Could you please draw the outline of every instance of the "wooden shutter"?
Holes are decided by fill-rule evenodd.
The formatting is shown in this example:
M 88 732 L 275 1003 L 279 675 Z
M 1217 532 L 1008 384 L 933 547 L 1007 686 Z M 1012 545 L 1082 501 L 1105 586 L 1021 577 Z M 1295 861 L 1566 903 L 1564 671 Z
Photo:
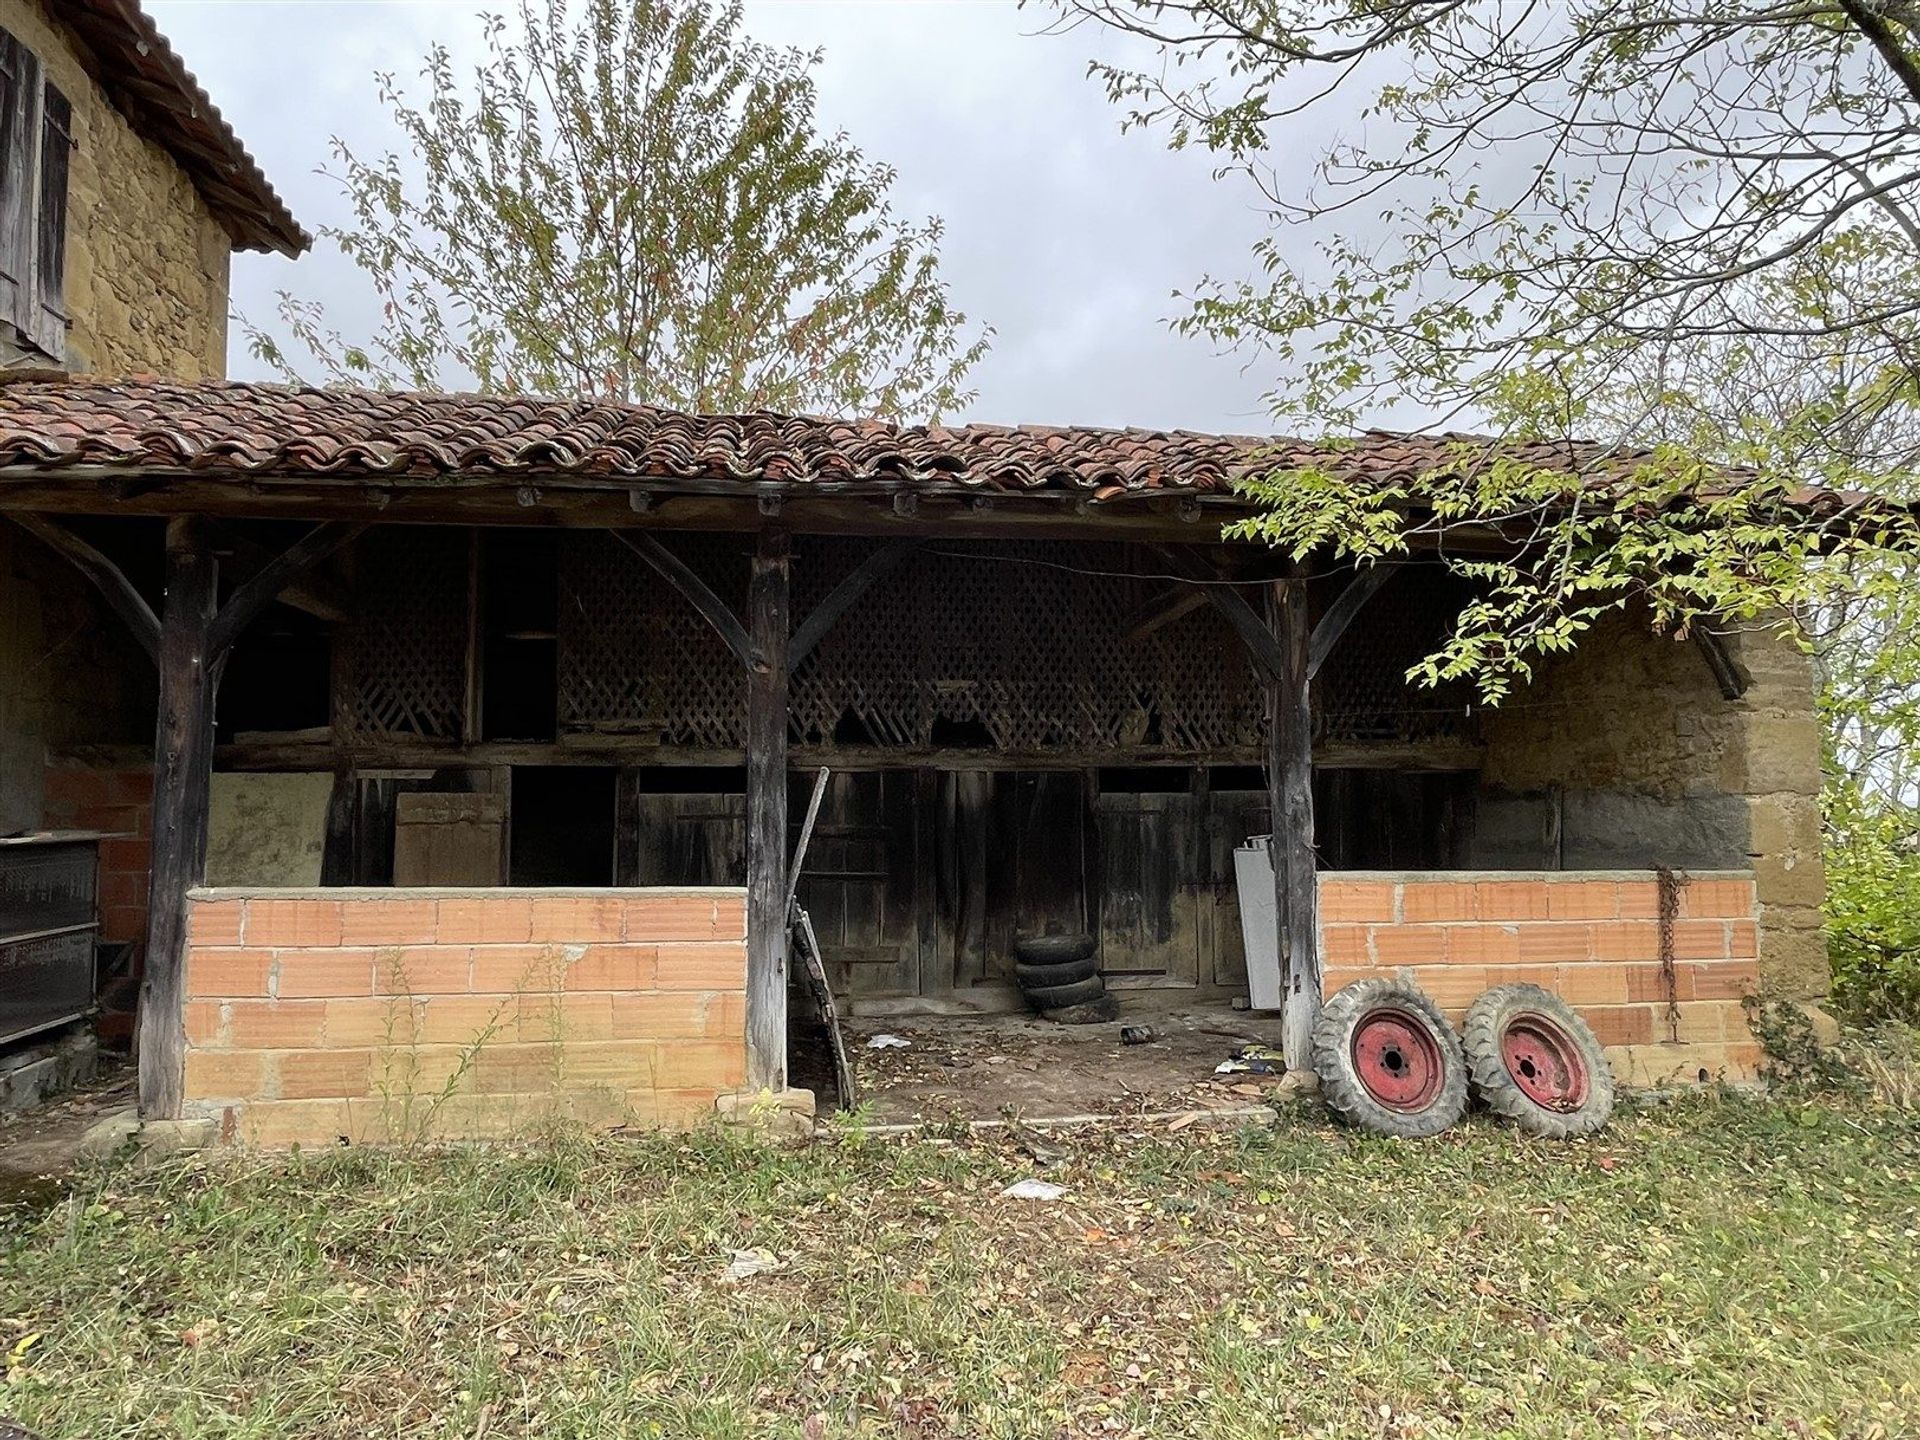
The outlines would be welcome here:
M 34 304 L 30 327 L 33 343 L 55 359 L 64 359 L 67 327 L 63 287 L 69 171 L 73 145 L 70 102 L 49 82 L 43 90 L 38 198 L 34 243 Z
M 14 36 L 0 29 L 0 318 L 26 332 L 32 329 L 34 211 L 36 195 L 34 156 L 38 137 L 34 111 L 39 89 L 39 61 Z

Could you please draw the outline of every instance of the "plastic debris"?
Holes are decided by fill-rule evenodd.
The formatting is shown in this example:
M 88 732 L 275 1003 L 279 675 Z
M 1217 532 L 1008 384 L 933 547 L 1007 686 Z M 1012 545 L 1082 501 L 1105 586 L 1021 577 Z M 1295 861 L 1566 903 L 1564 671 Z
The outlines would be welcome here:
M 1120 1039 L 1124 1045 L 1140 1045 L 1149 1043 L 1156 1039 L 1156 1034 L 1152 1027 L 1145 1025 L 1127 1025 L 1120 1030 Z
M 879 1050 L 881 1049 L 909 1048 L 911 1043 L 908 1039 L 889 1033 L 882 1033 L 874 1036 L 868 1040 L 866 1048 Z
M 769 1251 L 761 1249 L 733 1251 L 731 1261 L 723 1273 L 723 1280 L 734 1284 L 762 1274 L 777 1273 L 785 1268 L 785 1263 Z
M 1216 1066 L 1214 1073 L 1218 1075 L 1250 1074 L 1257 1075 L 1281 1075 L 1287 1071 L 1282 1052 L 1261 1044 L 1246 1044 L 1236 1048 L 1229 1059 Z
M 1060 1200 L 1066 1193 L 1066 1187 L 1034 1178 L 1029 1178 L 1012 1183 L 999 1192 L 1000 1197 L 1048 1202 Z

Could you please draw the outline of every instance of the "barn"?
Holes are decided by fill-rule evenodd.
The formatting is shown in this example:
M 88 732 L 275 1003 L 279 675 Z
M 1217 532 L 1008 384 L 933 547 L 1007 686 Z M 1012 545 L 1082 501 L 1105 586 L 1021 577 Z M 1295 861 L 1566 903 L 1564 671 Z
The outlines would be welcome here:
M 1449 1011 L 1505 978 L 1539 982 L 1573 1002 L 1631 1083 L 1751 1078 L 1760 1057 L 1740 1007 L 1750 993 L 1811 1002 L 1823 992 L 1818 739 L 1806 659 L 1766 630 L 1668 637 L 1626 612 L 1500 707 L 1408 681 L 1471 589 L 1449 561 L 1513 542 L 1469 530 L 1363 571 L 1220 538 L 1247 510 L 1237 477 L 1316 468 L 1383 485 L 1493 448 L 1493 441 L 1374 433 L 1340 441 L 1030 426 L 918 427 L 765 414 L 704 416 L 588 401 L 36 376 L 0 384 L 0 503 L 36 583 L 35 737 L 8 736 L 7 754 L 45 757 L 8 781 L 50 824 L 105 832 L 101 917 L 139 952 L 141 1110 L 212 1119 L 228 1137 L 265 1144 L 393 1134 L 396 1090 L 429 1094 L 443 1134 L 495 1133 L 557 1102 L 594 1123 L 689 1123 L 740 1096 L 789 1088 L 788 859 L 819 770 L 829 773 L 799 885 L 839 1007 L 856 1015 L 954 1016 L 1021 1009 L 1013 948 L 1021 937 L 1087 934 L 1123 1013 L 1248 995 L 1248 932 L 1234 858 L 1252 836 L 1273 835 L 1274 904 L 1258 942 L 1280 958 L 1290 1054 L 1323 990 L 1405 968 Z M 1590 454 L 1545 443 L 1501 452 L 1577 470 Z

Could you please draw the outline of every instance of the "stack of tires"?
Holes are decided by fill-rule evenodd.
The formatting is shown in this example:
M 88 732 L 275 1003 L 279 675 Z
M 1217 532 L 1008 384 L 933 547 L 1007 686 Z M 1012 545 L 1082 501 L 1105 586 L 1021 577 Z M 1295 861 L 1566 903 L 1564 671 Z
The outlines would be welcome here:
M 1312 1031 L 1312 1060 L 1323 1098 L 1339 1119 L 1389 1137 L 1418 1138 L 1437 1135 L 1462 1117 L 1471 1098 L 1495 1116 L 1533 1134 L 1559 1139 L 1592 1133 L 1606 1123 L 1614 1106 L 1614 1079 L 1601 1047 L 1587 1024 L 1561 998 L 1534 984 L 1505 985 L 1484 992 L 1467 1011 L 1463 1040 L 1430 997 L 1408 979 L 1375 978 L 1350 984 L 1328 1000 Z
M 1089 934 L 1032 937 L 1015 940 L 1015 978 L 1029 1005 L 1047 1019 L 1063 1023 L 1097 1023 L 1118 1018 L 1118 1003 L 1108 994 L 1095 957 L 1096 940 Z

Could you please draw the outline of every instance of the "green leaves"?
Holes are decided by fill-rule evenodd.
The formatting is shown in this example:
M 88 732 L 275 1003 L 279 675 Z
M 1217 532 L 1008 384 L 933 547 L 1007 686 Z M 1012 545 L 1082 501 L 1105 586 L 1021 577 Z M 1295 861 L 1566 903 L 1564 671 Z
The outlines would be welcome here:
M 907 223 L 890 212 L 891 168 L 868 161 L 846 136 L 816 129 L 813 54 L 761 46 L 742 34 L 739 5 L 660 0 L 524 0 L 517 25 L 492 20 L 486 60 L 469 76 L 457 75 L 443 46 L 425 56 L 421 101 L 382 75 L 379 90 L 419 171 L 391 153 L 369 160 L 336 140 L 334 174 L 352 206 L 352 223 L 325 232 L 369 277 L 383 305 L 380 330 L 356 344 L 329 326 L 320 305 L 283 294 L 279 325 L 328 381 L 432 389 L 471 381 L 483 389 L 638 401 L 687 410 L 821 412 L 913 419 L 941 416 L 969 400 L 963 381 L 988 344 L 951 303 L 938 269 L 939 222 Z M 248 326 L 253 353 L 294 379 L 297 368 L 276 338 Z
M 1229 537 L 1261 541 L 1300 559 L 1315 551 L 1362 564 L 1421 545 L 1437 546 L 1457 572 L 1475 581 L 1476 597 L 1461 610 L 1445 645 L 1408 673 L 1419 684 L 1471 679 L 1483 703 L 1496 704 L 1530 678 L 1539 659 L 1569 651 L 1603 614 L 1634 604 L 1658 630 L 1682 635 L 1694 626 L 1761 621 L 1792 633 L 1793 619 L 1837 595 L 1854 594 L 1862 570 L 1920 547 L 1920 529 L 1908 512 L 1872 501 L 1822 510 L 1797 502 L 1781 479 L 1714 468 L 1678 447 L 1664 446 L 1639 454 L 1600 454 L 1583 469 L 1527 460 L 1517 446 L 1462 440 L 1443 464 L 1397 485 L 1345 479 L 1327 470 L 1277 472 L 1240 487 L 1264 507 L 1261 514 L 1228 528 Z

